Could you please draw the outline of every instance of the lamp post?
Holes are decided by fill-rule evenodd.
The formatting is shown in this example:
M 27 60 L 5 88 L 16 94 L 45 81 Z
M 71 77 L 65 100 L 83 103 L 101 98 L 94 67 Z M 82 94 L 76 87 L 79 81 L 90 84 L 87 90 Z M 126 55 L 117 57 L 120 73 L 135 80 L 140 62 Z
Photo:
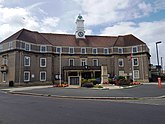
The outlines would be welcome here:
M 157 43 L 156 41 L 156 47 L 157 59 L 157 63 L 159 67 L 159 61 L 158 48 L 158 44 L 162 43 L 160 42 L 162 41 L 158 41 Z

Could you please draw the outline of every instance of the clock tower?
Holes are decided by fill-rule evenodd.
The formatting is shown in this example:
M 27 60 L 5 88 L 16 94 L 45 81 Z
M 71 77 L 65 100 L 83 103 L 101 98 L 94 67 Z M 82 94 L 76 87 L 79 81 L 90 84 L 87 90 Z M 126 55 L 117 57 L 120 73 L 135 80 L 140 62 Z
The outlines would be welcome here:
M 76 34 L 76 39 L 85 39 L 85 35 L 84 26 L 84 22 L 83 18 L 79 13 L 79 15 L 76 20 L 76 32 L 75 36 Z

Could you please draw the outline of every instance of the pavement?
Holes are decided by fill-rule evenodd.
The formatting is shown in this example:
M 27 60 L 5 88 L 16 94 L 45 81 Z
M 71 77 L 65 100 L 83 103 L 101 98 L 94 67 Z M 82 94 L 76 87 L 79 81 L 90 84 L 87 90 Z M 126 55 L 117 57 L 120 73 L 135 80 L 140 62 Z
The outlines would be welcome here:
M 8 93 L 24 95 L 43 96 L 60 98 L 64 98 L 81 99 L 102 99 L 121 100 L 127 100 L 146 99 L 160 99 L 165 98 L 165 85 L 163 82 L 162 88 L 158 88 L 157 84 L 156 83 L 152 83 L 150 84 L 146 83 L 146 84 L 130 87 L 122 87 L 111 85 L 108 86 L 108 85 L 103 88 L 99 89 L 100 88 L 82 88 L 68 87 L 64 88 L 54 87 L 52 85 L 46 86 L 34 86 L 28 87 L 8 88 L 2 89 L 0 90 Z

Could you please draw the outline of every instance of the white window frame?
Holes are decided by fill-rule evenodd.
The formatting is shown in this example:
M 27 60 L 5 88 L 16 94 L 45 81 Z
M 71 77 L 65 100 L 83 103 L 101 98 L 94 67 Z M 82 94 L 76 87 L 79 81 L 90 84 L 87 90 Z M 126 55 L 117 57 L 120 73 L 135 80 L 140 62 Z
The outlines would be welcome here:
M 96 48 L 92 48 L 92 54 L 98 54 L 98 49 Z
M 133 59 L 133 66 L 137 66 L 139 66 L 139 62 L 138 58 L 131 58 Z M 135 65 L 135 60 L 137 59 L 137 64 Z
M 74 47 L 69 47 L 69 54 L 74 54 L 75 52 L 74 51 Z
M 108 48 L 104 48 L 104 54 L 109 54 L 109 49 Z
M 123 48 L 118 48 L 118 53 L 123 54 Z M 121 53 L 120 51 L 121 49 Z
M 62 47 L 56 47 L 56 53 L 60 53 L 58 54 L 62 53 Z M 60 51 L 58 51 L 59 48 Z
M 4 72 L 2 74 L 2 81 L 5 82 L 7 81 L 7 74 L 8 73 Z
M 46 71 L 40 71 L 40 81 L 46 81 L 46 75 Z M 42 73 L 44 73 L 45 75 L 45 79 L 42 79 L 41 75 L 42 77 Z
M 86 48 L 84 47 L 82 48 L 81 49 L 81 54 L 87 54 L 86 53 Z M 84 53 L 83 52 L 84 50 Z
M 134 79 L 139 79 L 139 70 L 132 70 L 134 71 L 133 75 L 134 73 Z
M 69 66 L 74 66 L 74 59 L 69 59 Z M 73 61 L 73 65 L 71 65 L 71 61 Z
M 134 47 L 132 47 L 132 53 L 137 53 L 138 51 L 138 47 L 136 46 Z M 136 49 L 136 51 L 133 50 Z
M 47 46 L 45 45 L 41 45 L 40 48 L 40 52 L 44 53 L 47 52 Z M 43 47 L 45 50 L 43 52 Z
M 124 59 L 120 59 L 122 58 L 118 59 L 118 66 L 120 67 L 124 67 Z M 120 62 L 122 62 L 122 65 L 120 65 Z
M 93 66 L 97 66 L 98 66 L 98 59 L 93 59 Z M 95 65 L 95 61 L 96 61 L 96 65 Z
M 30 81 L 30 72 L 28 71 L 24 71 L 24 80 L 25 82 Z M 28 79 L 26 81 L 25 76 L 26 72 L 28 75 Z
M 86 58 L 82 58 L 81 61 L 80 66 L 86 66 L 87 64 L 87 59 Z
M 46 67 L 47 64 L 46 59 L 47 58 L 40 58 L 40 67 Z M 42 60 L 45 60 L 45 65 L 42 65 Z
M 25 49 L 26 51 L 31 51 L 31 44 L 30 43 L 25 43 Z M 27 46 L 28 46 L 28 47 Z M 28 48 L 28 49 L 27 48 Z
M 24 66 L 30 66 L 30 57 L 26 56 L 24 56 Z M 26 60 L 27 58 L 29 62 L 28 61 L 28 65 L 26 65 Z

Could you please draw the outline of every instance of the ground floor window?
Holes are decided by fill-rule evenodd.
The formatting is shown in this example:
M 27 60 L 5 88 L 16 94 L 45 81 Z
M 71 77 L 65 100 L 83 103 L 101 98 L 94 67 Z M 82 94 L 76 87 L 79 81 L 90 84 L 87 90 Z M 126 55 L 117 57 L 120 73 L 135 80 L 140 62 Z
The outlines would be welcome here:
M 24 81 L 30 81 L 30 72 L 29 71 L 25 71 L 24 74 Z
M 41 71 L 40 74 L 40 81 L 46 81 L 46 72 L 45 71 Z
M 139 70 L 134 70 L 134 79 L 139 79 Z
M 2 75 L 3 80 L 2 78 L 3 82 L 6 82 L 7 78 L 6 72 L 3 72 Z

